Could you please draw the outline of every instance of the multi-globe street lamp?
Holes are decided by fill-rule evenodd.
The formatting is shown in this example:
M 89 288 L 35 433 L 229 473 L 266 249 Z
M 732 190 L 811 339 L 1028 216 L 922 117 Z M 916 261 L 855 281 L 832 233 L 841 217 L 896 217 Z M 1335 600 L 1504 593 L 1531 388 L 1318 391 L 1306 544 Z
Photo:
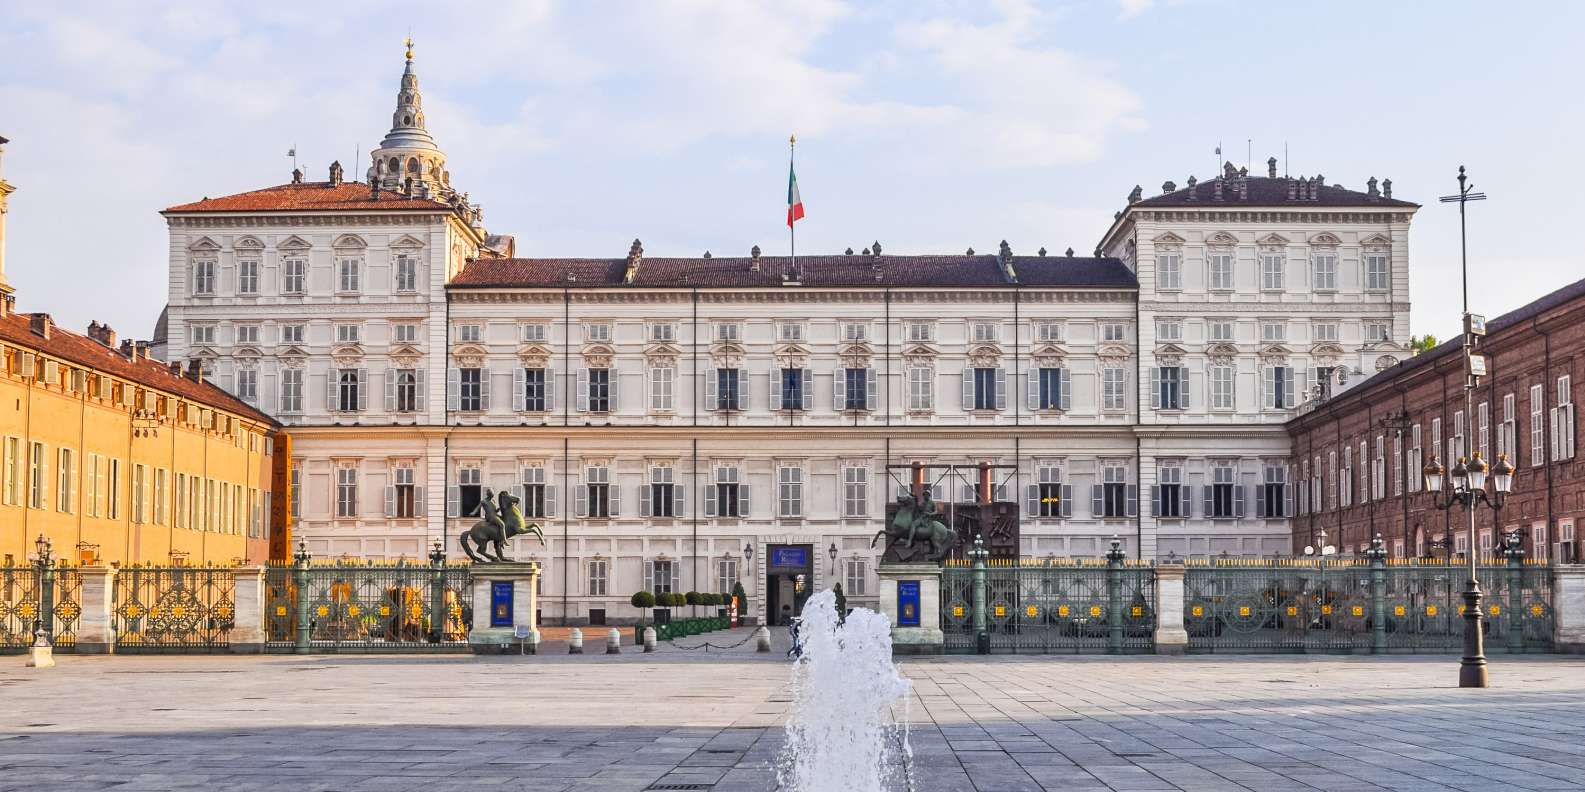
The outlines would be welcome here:
M 1488 679 L 1482 624 L 1482 593 L 1478 579 L 1479 552 L 1476 537 L 1476 513 L 1478 505 L 1482 503 L 1499 512 L 1513 486 L 1514 467 L 1508 462 L 1506 454 L 1500 454 L 1496 465 L 1490 469 L 1491 493 L 1487 492 L 1488 466 L 1477 451 L 1469 461 L 1460 456 L 1451 473 L 1451 490 L 1442 498 L 1445 471 L 1439 460 L 1434 459 L 1423 468 L 1428 491 L 1432 493 L 1438 509 L 1446 510 L 1457 504 L 1463 508 L 1467 517 L 1468 533 L 1467 555 L 1469 574 L 1468 586 L 1463 594 L 1465 626 L 1464 651 L 1460 667 L 1460 687 L 1487 687 Z

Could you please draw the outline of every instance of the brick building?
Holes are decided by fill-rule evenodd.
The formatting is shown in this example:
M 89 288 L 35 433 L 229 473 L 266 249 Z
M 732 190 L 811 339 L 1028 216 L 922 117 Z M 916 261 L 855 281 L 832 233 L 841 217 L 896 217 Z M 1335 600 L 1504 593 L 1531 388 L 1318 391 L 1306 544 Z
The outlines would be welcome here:
M 1502 542 L 1502 533 L 1520 529 L 1528 555 L 1577 561 L 1581 555 L 1575 526 L 1585 518 L 1585 462 L 1577 456 L 1578 432 L 1574 404 L 1585 396 L 1585 283 L 1584 279 L 1488 322 L 1488 334 L 1478 347 L 1490 370 L 1473 394 L 1473 416 L 1465 416 L 1461 340 L 1457 337 L 1332 396 L 1303 405 L 1289 425 L 1298 480 L 1293 547 L 1321 546 L 1321 534 L 1344 555 L 1362 551 L 1372 536 L 1380 532 L 1394 556 L 1440 554 L 1451 532 L 1451 553 L 1466 552 L 1468 541 L 1461 510 L 1439 511 L 1425 489 L 1421 469 L 1435 457 L 1450 469 L 1457 458 L 1477 451 L 1494 464 L 1498 453 L 1506 453 L 1516 468 L 1513 492 L 1500 514 L 1484 508 L 1478 514 L 1479 548 L 1485 553 Z

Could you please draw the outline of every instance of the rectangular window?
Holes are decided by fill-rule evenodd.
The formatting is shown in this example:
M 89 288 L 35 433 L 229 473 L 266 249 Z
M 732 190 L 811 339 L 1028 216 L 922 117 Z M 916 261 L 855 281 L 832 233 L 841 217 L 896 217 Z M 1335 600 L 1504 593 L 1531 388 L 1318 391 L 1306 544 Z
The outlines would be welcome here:
M 588 578 L 588 586 L 586 594 L 590 596 L 608 596 L 609 562 L 604 559 L 592 559 L 587 562 Z
M 260 339 L 259 326 L 255 324 L 240 324 L 236 326 L 236 343 L 239 345 L 254 345 L 258 344 Z
M 203 296 L 211 296 L 215 294 L 217 262 L 210 260 L 196 260 L 193 265 L 193 294 Z
M 0 490 L 5 505 L 20 505 L 22 501 L 22 489 L 24 478 L 22 472 L 23 468 L 21 439 L 17 437 L 6 437 L 4 441 L 4 474 L 3 490 Z
M 1261 254 L 1262 290 L 1279 291 L 1285 288 L 1285 279 L 1284 275 L 1285 263 L 1285 255 L 1277 252 L 1265 252 Z
M 611 341 L 611 326 L 606 323 L 590 323 L 583 326 L 585 342 L 591 342 L 606 343 Z
M 715 370 L 714 397 L 712 401 L 712 409 L 723 411 L 739 410 L 743 408 L 743 402 L 740 391 L 740 371 L 735 368 L 719 368 Z
M 478 412 L 485 410 L 485 374 L 483 369 L 477 368 L 460 368 L 459 373 L 459 410 L 465 412 Z
M 1035 323 L 1035 334 L 1037 342 L 1046 343 L 1060 343 L 1062 340 L 1062 325 L 1058 322 L 1043 321 Z
M 1230 253 L 1220 252 L 1211 254 L 1208 258 L 1209 272 L 1209 288 L 1215 290 L 1231 290 L 1233 286 L 1233 258 Z
M 1386 291 L 1389 286 L 1389 277 L 1388 258 L 1385 253 L 1366 253 L 1365 258 L 1365 266 L 1366 286 L 1367 290 Z
M 304 343 L 305 335 L 305 326 L 301 324 L 286 324 L 281 326 L 281 342 L 284 344 L 300 344 Z
M 1155 509 L 1157 517 L 1170 518 L 1178 518 L 1185 517 L 1183 475 L 1183 468 L 1175 464 L 1158 468 L 1158 483 L 1156 487 L 1156 498 Z
M 649 467 L 648 502 L 648 511 L 647 516 L 665 518 L 677 517 L 676 499 L 677 488 L 674 482 L 674 469 L 668 465 L 657 465 Z
M 869 477 L 869 468 L 857 466 L 843 466 L 843 516 L 849 518 L 863 517 L 867 515 L 869 499 L 868 493 Z
M 212 324 L 195 324 L 190 326 L 193 344 L 214 344 L 216 337 L 216 326 Z
M 1120 368 L 1103 368 L 1102 373 L 1102 406 L 1104 410 L 1121 410 L 1126 409 L 1125 382 L 1125 371 Z
M 1539 384 L 1531 385 L 1529 402 L 1530 410 L 1530 455 L 1532 467 L 1544 464 L 1546 458 L 1545 443 L 1544 439 L 1546 431 L 1543 419 L 1544 411 L 1543 386 Z
M 1386 485 L 1386 463 L 1385 440 L 1384 436 L 1379 435 L 1375 438 L 1374 457 L 1372 472 L 1372 482 L 1373 498 L 1378 499 L 1385 498 L 1387 494 Z
M 740 470 L 734 466 L 720 466 L 715 469 L 715 480 L 713 488 L 713 509 L 707 509 L 707 516 L 730 517 L 746 516 L 744 492 L 745 488 L 740 481 Z
M 998 335 L 998 328 L 996 324 L 987 322 L 977 322 L 972 325 L 972 338 L 974 342 L 981 343 L 993 343 L 997 341 Z
M 741 340 L 741 325 L 737 323 L 719 323 L 715 325 L 715 338 L 717 342 L 737 342 Z
M 607 368 L 588 368 L 586 372 L 587 391 L 586 408 L 587 412 L 605 413 L 611 411 L 611 370 Z
M 932 324 L 928 322 L 909 322 L 907 326 L 908 328 L 908 340 L 911 342 L 928 342 L 932 340 Z
M 393 478 L 392 503 L 388 511 L 392 517 L 400 519 L 411 519 L 417 516 L 417 498 L 416 471 L 414 467 L 403 465 L 392 469 Z
M 1338 323 L 1334 322 L 1317 322 L 1312 325 L 1312 330 L 1313 340 L 1317 342 L 1339 342 Z
M 525 517 L 541 519 L 555 516 L 555 491 L 553 486 L 547 484 L 546 468 L 534 465 L 521 468 L 522 494 L 522 502 L 521 507 Z
M 167 525 L 168 483 L 169 471 L 162 468 L 156 468 L 153 472 L 152 520 L 155 525 Z
M 1431 423 L 1432 445 L 1432 459 L 1441 462 L 1446 469 L 1451 470 L 1454 460 L 1443 454 L 1443 442 L 1442 423 L 1440 418 L 1434 418 Z
M 1267 342 L 1282 342 L 1286 340 L 1286 323 L 1282 322 L 1261 322 L 1262 341 Z
M 1173 342 L 1182 341 L 1183 337 L 1183 323 L 1179 320 L 1158 320 L 1156 324 L 1157 341 L 1169 341 Z
M 398 254 L 395 259 L 395 290 L 400 293 L 413 292 L 417 290 L 417 261 L 413 256 L 406 254 Z
M 845 596 L 849 597 L 866 596 L 868 578 L 866 560 L 862 558 L 849 558 L 844 561 L 844 574 Z
M 798 518 L 802 516 L 803 474 L 802 468 L 794 466 L 783 466 L 778 469 L 778 513 L 781 518 Z
M 357 497 L 358 471 L 355 467 L 341 467 L 336 469 L 336 491 L 335 514 L 337 518 L 352 518 L 358 515 Z
M 303 468 L 300 462 L 295 462 L 290 465 L 289 476 L 289 513 L 293 520 L 299 519 L 302 513 Z
M 1551 437 L 1552 459 L 1556 461 L 1574 458 L 1576 444 L 1575 415 L 1572 404 L 1571 377 L 1567 374 L 1556 379 L 1556 405 L 1551 408 Z
M 932 368 L 921 366 L 913 366 L 908 368 L 908 409 L 914 411 L 927 411 L 933 409 L 934 377 L 934 372 Z
M 1234 339 L 1234 323 L 1229 320 L 1207 320 L 1206 326 L 1208 341 L 1215 342 L 1232 343 Z
M 257 389 L 258 371 L 254 369 L 239 369 L 236 373 L 236 390 L 235 395 L 240 399 L 250 404 L 257 404 Z
M 868 340 L 868 331 L 869 327 L 867 323 L 849 322 L 843 324 L 843 340 L 849 342 L 863 342 Z
M 1401 432 L 1394 435 L 1392 464 L 1393 496 L 1403 495 L 1404 473 L 1404 458 L 1403 437 Z
M 1423 454 L 1422 435 L 1421 425 L 1417 423 L 1411 427 L 1410 440 L 1410 450 L 1409 463 L 1412 467 L 1408 474 L 1409 492 L 1419 492 L 1423 483 L 1422 472 L 1425 461 Z
M 1264 467 L 1263 500 L 1261 516 L 1267 519 L 1278 519 L 1286 517 L 1287 471 L 1285 466 L 1268 464 Z
M 1208 495 L 1206 508 L 1207 516 L 1216 519 L 1230 519 L 1238 517 L 1237 509 L 1238 503 L 1235 480 L 1235 469 L 1229 465 L 1221 464 L 1212 468 L 1212 481 Z
M 1450 459 L 1455 460 L 1469 457 L 1466 442 L 1466 423 L 1464 411 L 1460 410 L 1454 413 L 1452 442 L 1450 449 Z
M 336 369 L 335 373 L 336 391 L 335 410 L 345 412 L 355 412 L 361 410 L 362 394 L 362 369 Z
M 340 324 L 336 326 L 336 342 L 343 344 L 356 344 L 361 342 L 361 325 L 357 324 Z
M 303 382 L 304 370 L 299 368 L 282 368 L 280 372 L 280 390 L 278 411 L 283 414 L 294 414 L 301 413 L 303 408 Z
M 409 413 L 418 411 L 419 397 L 418 371 L 414 369 L 395 369 L 390 372 L 390 376 L 394 376 L 392 411 L 402 413 Z
M 646 563 L 649 573 L 646 583 L 654 594 L 673 593 L 681 587 L 678 579 L 678 567 L 675 561 L 669 560 L 654 560 Z
M 302 258 L 290 257 L 283 260 L 282 269 L 282 294 L 299 295 L 306 292 L 307 259 Z
M 1388 337 L 1388 325 L 1384 323 L 1375 322 L 1365 323 L 1364 329 L 1365 331 L 1365 339 L 1367 343 L 1378 343 L 1385 342 Z
M 122 489 L 121 470 L 121 460 L 111 457 L 108 461 L 109 482 L 106 491 L 106 502 L 105 517 L 112 520 L 120 519 L 121 511 L 121 493 Z
M 1234 385 L 1235 368 L 1231 365 L 1218 364 L 1208 367 L 1211 387 L 1211 408 L 1219 410 L 1230 410 L 1235 408 Z
M 457 326 L 458 334 L 458 341 L 466 343 L 477 343 L 481 341 L 482 335 L 482 325 L 475 323 L 468 323 Z
M 1266 366 L 1263 371 L 1264 397 L 1262 403 L 1263 409 L 1286 409 L 1294 407 L 1296 399 L 1295 373 L 1293 367 L 1279 366 Z
M 1100 516 L 1109 518 L 1129 516 L 1132 510 L 1129 503 L 1126 467 L 1122 465 L 1108 464 L 1103 468 L 1103 482 L 1101 486 Z
M 650 401 L 650 410 L 660 412 L 671 412 L 674 408 L 674 400 L 676 369 L 670 366 L 660 366 L 649 369 Z
M 1337 258 L 1335 252 L 1324 252 L 1313 255 L 1313 289 L 1319 291 L 1337 290 Z
M 1156 260 L 1156 287 L 1160 290 L 1178 290 L 1182 288 L 1181 258 L 1177 253 L 1157 255 Z
M 1037 502 L 1033 511 L 1039 518 L 1055 518 L 1069 516 L 1070 512 L 1064 496 L 1061 467 L 1053 465 L 1042 465 L 1037 468 L 1036 475 L 1037 479 L 1036 494 Z
M 1510 393 L 1503 396 L 1501 421 L 1498 427 L 1497 448 L 1498 453 L 1507 455 L 1510 461 L 1517 461 L 1516 436 L 1516 399 L 1514 394 Z
M 1489 418 L 1489 403 L 1482 402 L 1477 405 L 1476 416 L 1476 449 L 1483 459 L 1492 460 L 1489 445 L 1490 433 Z
M 256 295 L 259 291 L 259 276 L 260 262 L 256 260 L 244 259 L 238 261 L 238 293 L 242 295 Z
M 1187 409 L 1188 405 L 1188 368 L 1176 366 L 1163 366 L 1155 368 L 1155 397 L 1153 407 L 1166 410 Z
M 542 368 L 526 368 L 522 370 L 523 384 L 523 401 L 520 408 L 526 412 L 544 412 L 548 410 L 550 399 L 547 371 Z
M 341 257 L 336 260 L 337 282 L 337 291 L 341 293 L 354 293 L 359 291 L 361 287 L 361 269 L 362 259 L 354 257 Z
M 587 467 L 585 473 L 586 505 L 585 516 L 597 519 L 606 519 L 613 515 L 609 466 L 598 465 Z
M 802 323 L 794 322 L 783 322 L 778 325 L 778 340 L 782 342 L 799 342 L 804 340 L 804 327 Z
M 191 507 L 188 490 L 188 476 L 184 473 L 177 472 L 176 481 L 174 509 L 174 523 L 176 528 L 185 529 L 192 527 L 191 518 Z
M 547 330 L 545 324 L 522 324 L 521 329 L 522 341 L 530 343 L 542 343 L 546 341 L 547 337 Z
M 1065 383 L 1068 378 L 1066 370 L 1061 368 L 1042 368 L 1035 370 L 1038 381 L 1037 397 L 1034 408 L 1038 410 L 1052 410 L 1067 409 L 1068 401 Z
M 64 513 L 73 513 L 76 491 L 76 468 L 74 450 L 67 448 L 59 448 L 58 458 L 57 510 Z M 138 465 L 138 471 L 142 470 L 144 466 Z M 142 522 L 141 515 L 137 521 Z
M 973 382 L 973 410 L 994 410 L 999 409 L 999 395 L 997 389 L 997 381 L 1001 374 L 1001 369 L 991 368 L 973 368 L 972 372 Z
M 1101 331 L 1102 341 L 1109 342 L 1121 342 L 1125 341 L 1125 325 L 1121 323 L 1110 322 L 1101 324 Z
M 676 326 L 671 323 L 651 323 L 649 326 L 649 340 L 653 342 L 671 342 L 675 341 L 676 335 Z
M 717 590 L 727 596 L 728 600 L 725 604 L 730 606 L 730 594 L 739 582 L 738 565 L 738 560 L 730 557 L 724 557 L 717 560 Z
M 868 370 L 864 368 L 848 368 L 843 370 L 845 387 L 843 404 L 844 410 L 852 411 L 870 409 L 868 393 L 871 386 L 867 378 Z

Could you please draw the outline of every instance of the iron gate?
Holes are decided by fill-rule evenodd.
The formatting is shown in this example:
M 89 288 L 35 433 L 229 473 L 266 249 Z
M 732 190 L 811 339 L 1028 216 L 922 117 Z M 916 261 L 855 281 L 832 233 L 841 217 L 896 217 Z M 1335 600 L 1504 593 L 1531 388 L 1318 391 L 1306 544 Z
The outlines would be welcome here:
M 81 579 L 79 571 L 62 562 L 46 568 L 33 564 L 25 566 L 0 565 L 0 653 L 24 653 L 34 640 L 34 632 L 37 627 L 43 627 L 56 651 L 71 651 L 75 649 L 76 629 L 81 613 Z
M 374 652 L 466 650 L 473 605 L 471 571 L 467 565 L 371 564 L 341 562 L 325 565 L 292 564 L 270 566 L 266 571 L 266 650 L 274 652 Z
M 204 652 L 227 648 L 236 617 L 234 570 L 229 568 L 168 566 L 134 566 L 120 569 L 115 576 L 112 616 L 116 651 L 124 653 L 178 652 Z
M 1185 577 L 1185 622 L 1191 652 L 1236 653 L 1414 653 L 1462 651 L 1464 605 L 1461 597 L 1469 574 L 1465 565 L 1417 559 L 1331 559 L 1208 559 L 1188 562 Z M 1513 559 L 1480 565 L 1487 653 L 1551 650 L 1551 569 L 1547 564 Z
M 1149 653 L 1154 651 L 1155 572 L 1151 566 L 1061 559 L 992 560 L 986 567 L 986 623 L 991 653 Z M 946 652 L 973 652 L 977 650 L 974 620 L 974 570 L 968 563 L 953 561 L 942 570 L 942 625 Z

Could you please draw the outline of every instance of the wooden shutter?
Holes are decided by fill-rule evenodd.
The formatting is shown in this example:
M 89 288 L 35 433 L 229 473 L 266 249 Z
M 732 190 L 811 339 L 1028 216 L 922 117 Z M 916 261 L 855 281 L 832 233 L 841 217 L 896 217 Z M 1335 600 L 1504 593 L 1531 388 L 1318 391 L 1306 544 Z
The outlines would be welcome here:
M 587 367 L 580 367 L 576 373 L 576 399 L 577 397 L 576 409 L 581 412 L 587 412 L 589 409 L 589 377 Z
M 395 517 L 395 486 L 384 486 L 384 517 Z
M 398 373 L 396 369 L 392 368 L 386 368 L 383 374 L 385 405 L 385 410 L 387 413 L 396 411 L 396 388 Z
M 521 365 L 512 367 L 513 385 L 511 411 L 526 411 L 527 407 L 526 400 L 526 371 Z
M 1063 484 L 1060 488 L 1060 515 L 1065 518 L 1072 516 L 1072 485 Z
M 1161 516 L 1160 489 L 1160 485 L 1152 485 L 1150 489 L 1150 514 L 1157 517 Z
M 1127 485 L 1125 490 L 1126 494 L 1127 506 L 1126 516 L 1132 517 L 1138 515 L 1138 506 L 1137 502 L 1138 498 L 1137 485 Z
M 1092 516 L 1096 518 L 1100 518 L 1104 516 L 1105 512 L 1104 507 L 1104 484 L 1092 484 Z
M 447 375 L 446 391 L 447 411 L 456 411 L 460 410 L 460 371 L 456 368 L 447 368 Z
M 639 491 L 639 515 L 642 517 L 650 517 L 652 508 L 651 504 L 652 492 L 652 485 L 647 482 L 640 484 Z
M 1236 483 L 1236 474 L 1235 476 L 1235 483 L 1232 485 L 1234 497 L 1234 505 L 1233 516 L 1236 518 L 1243 518 L 1245 510 L 1245 494 L 1244 487 L 1240 484 Z
M 460 487 L 456 485 L 451 485 L 446 488 L 446 516 L 454 518 L 460 516 Z
M 492 375 L 492 371 L 487 367 L 481 367 L 479 372 L 480 382 L 480 412 L 488 412 L 490 409 L 490 395 Z
M 1267 513 L 1266 504 L 1266 489 L 1263 483 L 1257 483 L 1255 486 L 1255 516 L 1258 518 L 1264 517 Z
M 705 410 L 714 410 L 718 409 L 718 382 L 720 375 L 720 369 L 709 369 L 705 381 Z
M 587 516 L 589 512 L 589 489 L 586 483 L 581 482 L 575 486 L 575 516 L 582 518 Z
M 975 406 L 975 397 L 974 368 L 965 365 L 961 377 L 961 407 L 965 412 L 972 411 Z
M 1192 506 L 1194 502 L 1193 493 L 1193 488 L 1189 485 L 1181 485 L 1179 493 L 1179 508 L 1181 516 L 1185 518 L 1192 518 Z
M 865 409 L 873 411 L 877 408 L 878 386 L 875 368 L 866 368 L 865 372 L 866 384 Z
M 711 519 L 717 515 L 717 487 L 712 483 L 706 483 L 704 490 L 704 516 Z
M 1039 398 L 1040 392 L 1040 382 L 1042 378 L 1043 369 L 1032 368 L 1025 373 L 1026 395 L 1026 404 L 1028 409 L 1033 411 L 1043 408 Z
M 813 378 L 812 369 L 803 368 L 801 378 L 801 401 L 798 409 L 807 410 L 812 410 L 813 400 Z
M 360 367 L 357 371 L 357 410 L 361 412 L 366 411 L 367 407 L 367 399 L 369 388 L 369 381 L 368 370 Z
M 689 486 L 682 484 L 674 484 L 672 488 L 674 516 L 680 518 L 686 516 L 686 497 Z M 674 478 L 677 474 L 674 469 Z
M 1282 370 L 1284 378 L 1284 402 L 1281 406 L 1285 408 L 1291 408 L 1295 406 L 1295 371 L 1293 367 L 1283 367 Z
M 545 507 L 545 514 L 547 518 L 553 518 L 558 516 L 559 512 L 559 499 L 556 485 L 547 484 L 544 491 Z
M 1181 409 L 1189 409 L 1190 405 L 1190 386 L 1189 369 L 1186 367 L 1179 367 L 1179 402 L 1178 407 Z
M 846 396 L 847 386 L 846 369 L 839 366 L 833 372 L 832 384 L 833 400 L 833 410 L 839 413 L 844 411 L 846 407 Z
M 1039 486 L 1034 484 L 1026 485 L 1026 513 L 1030 519 L 1038 518 L 1041 514 L 1040 509 Z
M 768 398 L 769 409 L 773 412 L 780 411 L 782 407 L 782 390 L 784 386 L 785 374 L 782 369 L 772 369 Z
M 620 490 L 616 481 L 618 480 L 614 467 L 610 470 L 609 477 L 611 481 L 607 488 L 607 511 L 608 517 L 614 518 L 618 516 L 620 512 Z
M 1157 367 L 1151 367 L 1151 382 L 1150 386 L 1151 396 L 1151 405 L 1153 409 L 1161 409 L 1162 407 L 1160 396 L 1160 369 Z
M 752 488 L 747 482 L 747 474 L 744 470 L 743 480 L 738 486 L 739 501 L 738 505 L 739 509 L 739 515 L 744 518 L 750 517 L 751 513 L 751 494 Z
M 327 370 L 326 379 L 326 409 L 329 411 L 337 411 L 339 406 L 337 398 L 337 387 L 339 378 L 337 369 L 332 368 Z
M 994 386 L 995 390 L 994 399 L 994 405 L 996 410 L 1004 410 L 1007 408 L 1008 372 L 1007 368 L 999 368 L 995 370 L 994 379 Z

